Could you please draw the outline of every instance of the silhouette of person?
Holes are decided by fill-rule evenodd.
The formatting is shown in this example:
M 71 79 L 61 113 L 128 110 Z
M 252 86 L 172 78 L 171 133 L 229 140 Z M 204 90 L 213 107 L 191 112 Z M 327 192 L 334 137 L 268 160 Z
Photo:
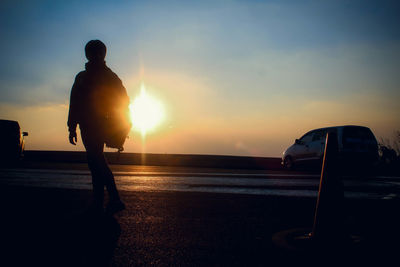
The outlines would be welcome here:
M 68 120 L 69 141 L 72 145 L 76 145 L 77 139 L 76 129 L 78 124 L 80 129 L 82 141 L 86 150 L 89 169 L 90 169 L 92 177 L 93 192 L 94 200 L 90 210 L 103 213 L 104 193 L 104 186 L 106 187 L 109 195 L 109 201 L 105 209 L 106 214 L 111 215 L 125 209 L 125 205 L 121 200 L 115 182 L 114 177 L 108 165 L 103 153 L 106 140 L 107 126 L 106 120 L 110 115 L 122 105 L 130 102 L 126 90 L 118 76 L 107 67 L 105 62 L 106 48 L 105 44 L 99 40 L 90 40 L 85 47 L 85 54 L 88 61 L 85 65 L 85 70 L 78 73 L 71 90 Z

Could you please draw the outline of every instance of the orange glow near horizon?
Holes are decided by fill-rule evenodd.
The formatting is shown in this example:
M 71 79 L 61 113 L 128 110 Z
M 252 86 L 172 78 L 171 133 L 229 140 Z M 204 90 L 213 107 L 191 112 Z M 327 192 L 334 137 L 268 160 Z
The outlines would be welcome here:
M 133 129 L 140 132 L 143 138 L 145 137 L 148 132 L 154 130 L 163 120 L 165 116 L 164 108 L 160 101 L 159 101 L 148 94 L 145 87 L 142 82 L 140 93 L 133 101 L 129 106 L 131 119 L 133 125 Z

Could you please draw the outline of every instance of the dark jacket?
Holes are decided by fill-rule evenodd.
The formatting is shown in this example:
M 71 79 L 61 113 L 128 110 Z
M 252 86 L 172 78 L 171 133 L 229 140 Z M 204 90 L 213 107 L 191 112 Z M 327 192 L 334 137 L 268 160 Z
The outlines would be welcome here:
M 95 131 L 104 130 L 107 126 L 105 124 L 106 118 L 113 117 L 117 117 L 126 118 L 128 110 L 129 100 L 126 90 L 118 76 L 108 68 L 104 62 L 97 63 L 89 62 L 84 66 L 86 70 L 77 74 L 75 81 L 71 90 L 69 114 L 68 117 L 68 125 L 69 131 L 75 131 L 78 123 L 80 128 L 88 131 L 95 130 Z

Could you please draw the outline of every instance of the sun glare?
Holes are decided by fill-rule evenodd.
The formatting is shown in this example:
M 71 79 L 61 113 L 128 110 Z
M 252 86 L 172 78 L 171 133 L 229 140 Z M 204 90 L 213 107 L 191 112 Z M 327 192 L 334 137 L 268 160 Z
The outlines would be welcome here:
M 154 129 L 163 120 L 164 116 L 164 112 L 162 104 L 157 100 L 150 96 L 146 91 L 144 84 L 141 84 L 141 90 L 140 95 L 136 97 L 129 107 L 133 128 L 138 131 L 140 131 L 143 137 L 147 134 L 146 133 Z

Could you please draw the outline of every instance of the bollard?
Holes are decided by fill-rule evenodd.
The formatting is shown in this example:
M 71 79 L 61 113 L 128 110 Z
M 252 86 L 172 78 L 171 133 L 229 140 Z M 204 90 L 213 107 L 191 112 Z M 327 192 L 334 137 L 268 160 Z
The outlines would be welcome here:
M 357 251 L 362 248 L 363 238 L 345 229 L 344 196 L 344 191 L 342 178 L 339 171 L 340 167 L 338 155 L 338 145 L 337 134 L 334 132 L 329 132 L 326 137 L 324 155 L 317 200 L 314 216 L 314 221 L 312 229 L 308 228 L 297 228 L 285 230 L 274 234 L 272 240 L 275 246 L 288 252 L 297 257 L 296 260 L 301 258 L 305 259 L 316 258 L 332 261 L 338 260 L 340 263 L 350 255 L 356 255 Z
M 344 216 L 343 212 L 344 208 L 344 203 L 343 182 L 339 174 L 338 153 L 338 145 L 337 134 L 334 132 L 329 132 L 326 137 L 325 148 L 319 188 L 317 202 L 314 217 L 314 222 L 310 238 L 319 243 L 323 243 L 332 244 L 344 241 L 345 236 L 344 227 Z

